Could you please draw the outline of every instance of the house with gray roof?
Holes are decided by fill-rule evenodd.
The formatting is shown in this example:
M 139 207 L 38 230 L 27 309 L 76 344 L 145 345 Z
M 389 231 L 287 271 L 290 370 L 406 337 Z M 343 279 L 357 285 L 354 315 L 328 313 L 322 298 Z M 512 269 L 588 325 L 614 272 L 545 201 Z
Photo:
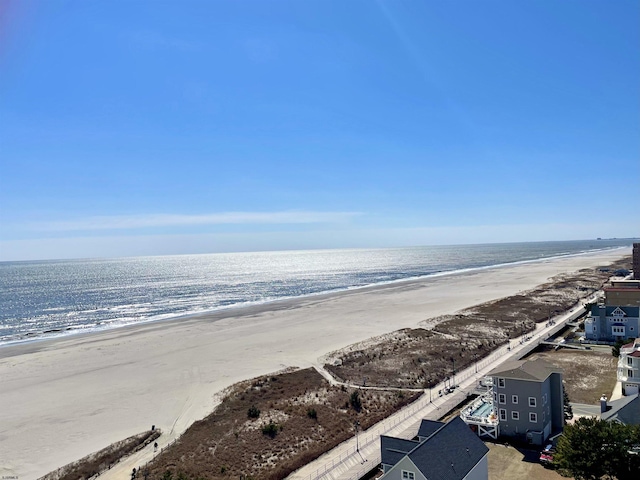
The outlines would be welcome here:
M 499 423 L 500 436 L 512 437 L 517 440 L 541 446 L 551 435 L 562 431 L 564 424 L 564 402 L 562 378 L 562 372 L 553 365 L 541 359 L 536 360 L 507 362 L 490 373 L 493 378 L 493 398 Z
M 621 339 L 634 338 L 639 335 L 640 323 L 640 307 L 636 306 L 621 306 L 600 304 L 593 306 L 589 315 L 585 321 L 585 339 L 595 341 L 614 342 Z
M 391 480 L 488 480 L 488 467 L 487 456 L 489 449 L 470 429 L 458 416 L 457 417 L 447 423 L 423 420 L 416 439 L 409 440 L 386 436 L 381 436 L 381 461 L 384 474 L 380 479 Z
M 607 402 L 606 397 L 601 398 L 602 411 L 600 418 L 607 421 L 613 421 L 627 425 L 640 425 L 640 395 L 636 394 L 620 398 L 620 399 Z M 604 398 L 604 404 L 602 402 Z
M 493 384 L 491 394 L 478 399 L 461 413 L 462 418 L 478 435 L 490 438 L 509 437 L 516 441 L 542 445 L 551 435 L 562 431 L 564 423 L 564 401 L 562 379 L 562 372 L 551 364 L 541 359 L 525 361 L 509 361 L 490 372 Z

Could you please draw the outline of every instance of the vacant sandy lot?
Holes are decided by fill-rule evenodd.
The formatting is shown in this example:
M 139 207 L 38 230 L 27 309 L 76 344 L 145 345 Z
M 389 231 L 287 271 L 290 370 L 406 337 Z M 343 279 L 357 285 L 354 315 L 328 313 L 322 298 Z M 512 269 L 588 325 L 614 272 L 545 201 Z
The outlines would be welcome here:
M 539 480 L 559 480 L 564 478 L 555 471 L 544 467 L 538 462 L 539 452 L 532 450 L 518 449 L 514 447 L 484 442 L 490 449 L 488 456 L 489 474 L 489 480 L 512 480 L 516 479 Z
M 602 394 L 610 395 L 616 383 L 616 372 L 617 358 L 612 356 L 609 349 L 596 349 L 588 351 L 561 349 L 557 351 L 552 350 L 533 354 L 528 358 L 542 358 L 558 367 L 563 369 L 563 377 L 567 393 L 571 402 L 597 405 Z

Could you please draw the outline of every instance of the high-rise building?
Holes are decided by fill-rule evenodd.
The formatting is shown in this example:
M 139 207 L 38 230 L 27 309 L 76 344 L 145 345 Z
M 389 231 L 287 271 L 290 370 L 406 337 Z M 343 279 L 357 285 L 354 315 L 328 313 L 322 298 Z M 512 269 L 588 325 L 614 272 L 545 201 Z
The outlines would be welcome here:
M 634 277 L 632 277 L 636 280 L 640 280 L 640 243 L 634 243 L 633 246 L 633 273 Z

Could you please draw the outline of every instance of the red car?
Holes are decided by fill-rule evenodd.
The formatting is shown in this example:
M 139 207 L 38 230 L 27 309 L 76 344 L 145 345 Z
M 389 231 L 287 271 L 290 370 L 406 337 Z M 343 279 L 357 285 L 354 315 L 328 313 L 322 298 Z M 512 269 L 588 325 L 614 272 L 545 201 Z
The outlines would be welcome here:
M 546 466 L 552 466 L 553 462 L 553 455 L 555 452 L 555 448 L 550 444 L 545 447 L 545 449 L 540 453 L 540 457 L 539 459 L 540 463 Z

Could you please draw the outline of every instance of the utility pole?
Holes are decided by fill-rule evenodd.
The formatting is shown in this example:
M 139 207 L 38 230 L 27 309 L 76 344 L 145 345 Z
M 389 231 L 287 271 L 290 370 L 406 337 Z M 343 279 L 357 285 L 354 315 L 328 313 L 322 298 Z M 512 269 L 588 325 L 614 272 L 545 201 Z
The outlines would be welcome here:
M 455 380 L 455 360 L 452 356 L 453 368 L 453 372 L 452 377 L 453 385 L 451 385 L 455 388 L 456 385 Z

